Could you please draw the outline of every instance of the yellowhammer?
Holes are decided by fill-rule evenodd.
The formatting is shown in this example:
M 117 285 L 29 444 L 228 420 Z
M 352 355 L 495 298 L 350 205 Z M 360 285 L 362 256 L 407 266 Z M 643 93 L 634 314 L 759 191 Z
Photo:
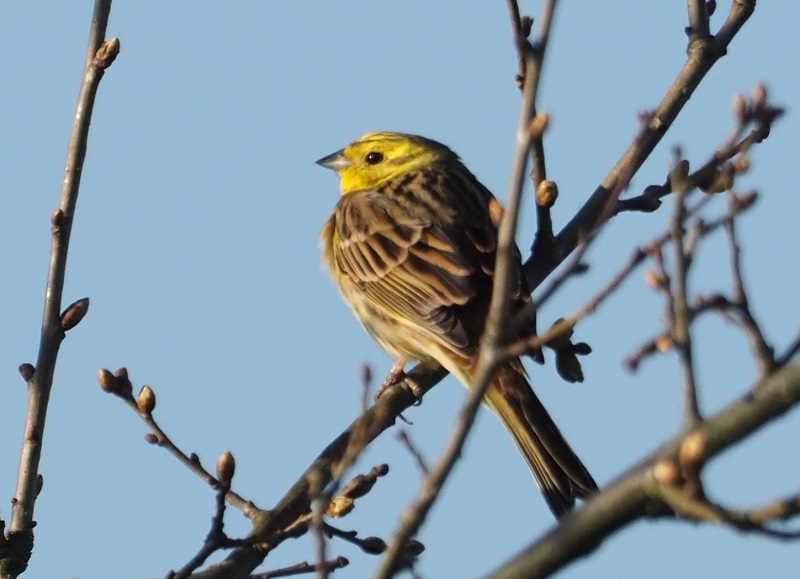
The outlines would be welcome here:
M 368 134 L 341 150 L 316 162 L 339 173 L 342 196 L 322 232 L 324 259 L 343 297 L 368 332 L 386 352 L 398 358 L 397 369 L 409 359 L 440 364 L 467 386 L 471 382 L 490 301 L 499 222 L 503 211 L 498 202 L 445 145 L 419 136 L 384 132 Z M 577 497 L 584 497 L 597 489 L 596 483 L 570 447 L 530 387 L 520 360 L 512 359 L 497 369 L 484 401 L 500 417 L 527 462 L 556 517 L 573 508 Z M 522 273 L 519 251 L 515 248 L 517 270 L 511 310 L 516 313 L 532 298 Z M 523 332 L 535 331 L 530 325 Z

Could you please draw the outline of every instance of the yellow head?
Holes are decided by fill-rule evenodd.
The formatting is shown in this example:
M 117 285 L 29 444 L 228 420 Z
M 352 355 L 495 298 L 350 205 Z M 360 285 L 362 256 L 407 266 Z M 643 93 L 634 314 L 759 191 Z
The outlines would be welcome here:
M 340 187 L 343 194 L 378 188 L 399 175 L 439 161 L 458 161 L 458 157 L 450 149 L 438 142 L 419 136 L 401 133 L 383 132 L 366 134 L 343 149 L 321 159 L 315 163 L 327 168 L 336 171 L 340 177 Z

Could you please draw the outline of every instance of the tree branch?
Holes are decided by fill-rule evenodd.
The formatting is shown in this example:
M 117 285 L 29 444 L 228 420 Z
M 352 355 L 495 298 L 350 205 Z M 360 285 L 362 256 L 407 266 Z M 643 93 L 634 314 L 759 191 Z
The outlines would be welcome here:
M 716 61 L 724 55 L 728 45 L 754 9 L 754 1 L 737 0 L 734 4 L 725 23 L 716 37 L 698 39 L 690 43 L 687 62 L 653 114 L 649 117 L 641 137 L 632 144 L 587 202 L 556 237 L 557 252 L 550 252 L 552 259 L 529 259 L 526 265 L 526 275 L 534 287 L 540 284 L 576 247 L 581 236 L 588 232 L 608 203 L 621 178 L 635 173 L 657 145 L 701 81 Z M 193 575 L 200 578 L 223 577 L 243 577 L 263 561 L 270 548 L 269 540 L 299 517 L 309 513 L 309 479 L 322 486 L 331 480 L 332 470 L 346 453 L 353 433 L 358 432 L 364 443 L 368 443 L 393 424 L 398 415 L 417 401 L 417 396 L 424 394 L 448 373 L 441 368 L 422 367 L 418 365 L 409 372 L 416 388 L 416 396 L 405 383 L 390 387 L 370 410 L 357 419 L 345 432 L 329 445 L 273 510 L 256 520 L 248 539 L 260 546 L 236 548 L 223 562 Z
M 280 533 L 296 520 L 310 512 L 311 505 L 309 492 L 311 481 L 324 487 L 331 481 L 338 462 L 346 457 L 354 432 L 367 444 L 393 425 L 400 414 L 418 402 L 417 395 L 425 393 L 447 374 L 442 368 L 434 371 L 417 366 L 407 373 L 417 388 L 414 392 L 404 381 L 389 388 L 367 411 L 362 414 L 326 448 L 271 511 L 262 511 L 254 519 L 254 527 L 246 539 L 252 545 L 235 548 L 225 560 L 193 575 L 193 579 L 229 579 L 246 578 L 264 559 L 272 547 L 280 542 Z
M 512 260 L 516 258 L 515 234 L 529 151 L 535 136 L 532 128 L 535 112 L 535 100 L 538 87 L 542 61 L 533 51 L 520 51 L 525 64 L 523 98 L 519 120 L 509 195 L 503 217 L 499 227 L 492 296 L 479 352 L 476 372 L 469 389 L 469 393 L 445 447 L 436 463 L 427 475 L 418 494 L 402 516 L 375 579 L 389 579 L 400 569 L 405 546 L 422 525 L 461 453 L 481 405 L 497 364 L 501 361 L 500 344 L 505 341 L 509 316 L 512 279 L 517 267 Z M 547 40 L 556 0 L 548 0 L 543 7 L 545 17 L 539 37 Z
M 545 2 L 542 8 L 541 24 L 535 43 L 531 44 L 528 40 L 532 24 L 531 17 L 521 17 L 518 5 L 516 0 L 508 0 L 509 11 L 519 63 L 519 71 L 518 80 L 521 88 L 525 88 L 525 81 L 532 73 L 534 77 L 532 89 L 534 98 L 529 107 L 531 118 L 537 117 L 537 107 L 536 98 L 547 46 L 556 6 L 556 1 Z M 540 203 L 537 195 L 536 211 L 537 219 L 536 235 L 531 251 L 551 252 L 553 243 L 553 229 L 551 211 L 552 204 Z M 532 137 L 529 147 L 532 161 L 531 177 L 534 185 L 534 190 L 538 190 L 547 177 L 543 139 L 543 131 L 537 131 Z
M 690 312 L 687 296 L 688 277 L 694 255 L 687 247 L 684 228 L 686 223 L 686 198 L 692 187 L 686 178 L 676 189 L 675 209 L 671 222 L 671 237 L 675 256 L 674 279 L 670 294 L 669 305 L 667 314 L 672 341 L 680 362 L 683 390 L 683 409 L 685 425 L 688 430 L 702 420 L 699 406 L 693 355 Z M 682 164 L 678 163 L 675 168 L 675 173 Z
M 9 544 L 20 538 L 26 545 L 27 554 L 20 553 L 17 562 L 4 566 L 4 574 L 13 577 L 25 570 L 33 541 L 34 507 L 40 485 L 39 470 L 46 416 L 58 352 L 66 331 L 73 323 L 65 325 L 64 317 L 68 312 L 61 313 L 64 283 L 69 243 L 87 145 L 90 123 L 98 87 L 106 69 L 111 65 L 119 51 L 119 40 L 104 41 L 112 0 L 96 0 L 91 26 L 82 84 L 80 90 L 72 133 L 70 138 L 59 206 L 52 215 L 52 239 L 39 350 L 34 372 L 28 383 L 28 405 L 18 477 L 8 537 Z
M 698 37 L 690 41 L 686 63 L 650 118 L 641 138 L 634 141 L 600 185 L 572 219 L 557 235 L 555 241 L 556 249 L 548 259 L 532 256 L 526 263 L 526 272 L 531 288 L 536 288 L 577 247 L 580 241 L 591 229 L 606 205 L 622 176 L 635 174 L 656 147 L 705 76 L 717 61 L 724 56 L 731 41 L 751 15 L 755 7 L 755 0 L 734 0 L 727 19 L 716 36 Z
M 667 514 L 659 497 L 658 483 L 654 475 L 654 467 L 661 460 L 674 460 L 685 439 L 690 436 L 702 436 L 705 442 L 704 457 L 709 458 L 717 455 L 800 403 L 800 366 L 795 365 L 780 369 L 759 383 L 754 390 L 713 416 L 686 436 L 677 436 L 590 499 L 584 508 L 565 517 L 561 523 L 510 562 L 488 576 L 494 579 L 510 579 L 519 577 L 542 578 L 550 576 L 570 562 L 588 554 L 598 547 L 604 539 L 642 516 Z

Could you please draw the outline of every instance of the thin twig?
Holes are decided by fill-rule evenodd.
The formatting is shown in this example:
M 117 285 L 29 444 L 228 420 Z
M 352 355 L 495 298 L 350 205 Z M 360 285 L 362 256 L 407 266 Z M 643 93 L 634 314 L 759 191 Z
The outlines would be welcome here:
M 558 254 L 546 262 L 528 260 L 524 265 L 530 288 L 536 288 L 575 248 L 582 232 L 587 230 L 607 203 L 610 189 L 622 171 L 632 175 L 650 155 L 702 80 L 718 59 L 724 55 L 728 45 L 753 12 L 755 3 L 751 0 L 734 2 L 729 16 L 712 42 L 706 41 L 704 47 L 694 49 L 685 65 L 662 100 L 649 126 L 646 139 L 629 147 L 606 178 L 580 210 L 557 236 Z M 319 472 L 330 481 L 330 469 L 342 456 L 355 429 L 360 429 L 367 425 L 366 437 L 369 442 L 392 425 L 399 413 L 416 403 L 418 399 L 446 376 L 447 372 L 440 367 L 417 365 L 408 372 L 415 383 L 416 394 L 404 381 L 392 387 L 368 411 L 353 423 L 327 447 L 266 517 L 257 522 L 249 536 L 254 541 L 264 540 L 273 536 L 309 509 L 308 478 L 309 472 Z M 251 548 L 234 550 L 225 561 L 197 574 L 197 579 L 211 578 L 223 573 L 249 572 L 263 561 L 265 552 Z
M 547 261 L 534 256 L 524 264 L 531 289 L 537 288 L 552 272 L 578 245 L 596 221 L 598 215 L 607 204 L 621 176 L 635 174 L 660 141 L 701 82 L 716 62 L 726 54 L 728 45 L 751 15 L 755 7 L 755 0 L 740 0 L 733 3 L 727 19 L 716 35 L 697 39 L 689 45 L 687 61 L 662 100 L 651 116 L 644 137 L 636 140 L 625 152 L 600 185 L 572 219 L 558 234 L 555 241 L 558 251 Z
M 683 386 L 683 402 L 684 426 L 687 431 L 702 420 L 698 402 L 690 322 L 690 310 L 687 299 L 687 282 L 693 256 L 688 252 L 684 239 L 684 227 L 687 219 L 685 201 L 690 185 L 686 183 L 677 187 L 675 194 L 675 208 L 671 223 L 671 236 L 674 252 L 674 282 L 670 294 L 670 311 L 668 315 L 671 338 L 679 359 Z
M 784 498 L 773 502 L 762 508 L 750 510 L 741 510 L 729 509 L 702 497 L 698 498 L 689 493 L 684 492 L 680 487 L 662 486 L 659 491 L 662 499 L 679 516 L 700 522 L 712 522 L 729 526 L 739 531 L 763 535 L 771 538 L 783 540 L 795 540 L 800 539 L 800 530 L 791 530 L 777 529 L 766 525 L 777 520 L 785 521 L 796 516 L 800 513 L 800 497 L 796 496 Z
M 311 484 L 310 494 L 316 498 L 312 505 L 311 529 L 316 553 L 317 565 L 317 577 L 320 579 L 327 579 L 330 571 L 324 563 L 327 557 L 327 542 L 325 534 L 325 523 L 324 519 L 325 513 L 328 503 L 328 497 L 322 492 L 322 488 L 315 484 Z
M 360 405 L 362 413 L 366 412 L 369 407 L 369 403 L 371 396 L 372 370 L 369 364 L 363 363 L 360 369 L 361 392 Z
M 508 0 L 509 11 L 519 63 L 519 72 L 518 79 L 522 88 L 527 75 L 534 74 L 534 85 L 532 89 L 535 99 L 530 105 L 531 118 L 537 118 L 537 105 L 535 97 L 538 93 L 538 84 L 541 79 L 541 73 L 553 19 L 556 1 L 546 2 L 543 6 L 540 28 L 534 45 L 528 41 L 532 20 L 528 17 L 522 18 L 516 0 Z M 537 229 L 532 251 L 542 254 L 551 252 L 554 239 L 551 212 L 552 204 L 540 203 L 536 201 Z M 537 131 L 533 135 L 529 146 L 532 160 L 531 176 L 535 191 L 547 178 L 543 136 L 543 131 Z
M 672 349 L 673 339 L 670 322 L 668 330 L 660 333 L 643 344 L 630 356 L 625 360 L 625 367 L 634 372 L 645 358 L 657 352 L 665 352 Z M 725 225 L 728 220 L 753 207 L 758 197 L 755 192 L 737 197 L 737 202 L 730 204 L 727 212 L 718 218 L 703 222 L 703 226 L 698 234 L 699 238 L 706 237 Z M 650 253 L 656 263 L 660 268 L 659 275 L 662 279 L 664 284 L 669 285 L 669 276 L 660 261 L 659 254 L 654 251 L 656 247 L 660 248 L 671 240 L 670 232 L 668 232 L 654 240 L 647 246 L 652 248 Z M 698 315 L 710 309 L 714 304 L 701 302 L 689 310 L 689 322 L 693 321 Z M 675 309 L 671 301 L 675 298 L 668 288 L 659 288 L 668 302 L 666 310 L 668 319 Z M 714 197 L 705 195 L 692 208 L 687 211 L 687 217 L 697 214 L 702 207 Z
M 635 249 L 629 259 L 605 285 L 588 301 L 573 314 L 563 319 L 545 332 L 511 343 L 502 350 L 502 357 L 507 358 L 520 356 L 534 348 L 544 346 L 562 335 L 566 331 L 572 329 L 580 321 L 595 312 L 599 307 L 638 267 L 648 255 L 652 255 L 664 245 L 670 241 L 670 232 L 667 231 L 644 245 Z M 689 215 L 697 214 L 713 197 L 705 196 L 688 210 Z M 718 223 L 713 225 L 712 231 L 719 227 Z
M 689 24 L 687 31 L 691 39 L 698 37 L 705 37 L 710 34 L 708 10 L 706 4 L 706 0 L 688 0 L 687 4 Z
M 344 557 L 339 556 L 335 558 L 321 563 L 313 564 L 306 562 L 299 563 L 295 565 L 262 573 L 251 575 L 248 579 L 275 579 L 283 577 L 293 576 L 318 572 L 320 566 L 324 566 L 328 573 L 347 566 L 350 562 Z
M 97 89 L 106 69 L 110 66 L 119 51 L 119 42 L 115 39 L 105 42 L 105 36 L 112 0 L 96 0 L 91 26 L 82 82 L 72 132 L 69 143 L 59 206 L 53 215 L 52 237 L 40 342 L 35 371 L 29 383 L 26 421 L 17 482 L 9 530 L 9 541 L 15 535 L 25 535 L 32 545 L 32 529 L 46 416 L 58 352 L 65 333 L 60 321 L 66 266 L 70 237 L 86 151 L 89 130 Z M 12 565 L 4 572 L 14 577 L 27 567 L 27 556 L 16 565 Z
M 706 192 L 724 185 L 731 175 L 725 173 L 737 171 L 736 165 L 728 162 L 747 153 L 754 145 L 763 141 L 770 134 L 771 124 L 782 115 L 781 108 L 763 107 L 761 111 L 747 110 L 745 100 L 738 94 L 736 99 L 740 99 L 745 110 L 737 113 L 737 122 L 732 133 L 721 147 L 698 169 L 681 178 Z M 673 189 L 673 171 L 662 185 L 648 185 L 640 195 L 618 201 L 614 211 L 615 215 L 626 211 L 653 212 L 661 206 L 661 199 L 672 193 Z M 751 121 L 757 125 L 745 136 L 744 132 Z
M 781 367 L 789 363 L 795 355 L 797 355 L 800 350 L 800 333 L 799 333 L 792 342 L 776 361 L 776 366 Z
M 338 463 L 346 458 L 351 438 L 357 433 L 367 444 L 392 426 L 399 415 L 419 401 L 418 395 L 423 395 L 446 376 L 446 371 L 417 366 L 407 372 L 409 379 L 415 383 L 414 391 L 403 381 L 391 387 L 363 414 L 323 450 L 319 456 L 300 477 L 273 509 L 257 519 L 248 538 L 252 543 L 262 545 L 267 542 L 274 543 L 288 535 L 284 530 L 309 513 L 311 506 L 311 479 L 328 484 L 333 480 L 333 471 Z M 208 579 L 251 571 L 261 564 L 267 551 L 264 547 L 236 549 L 222 562 L 195 574 L 194 579 Z
M 532 60 L 536 83 L 533 88 L 534 100 L 531 105 L 531 118 L 537 118 L 537 105 L 538 85 L 540 81 L 553 18 L 556 5 L 556 1 L 544 2 L 540 22 L 539 33 L 533 48 Z M 541 203 L 537 197 L 536 209 L 537 226 L 535 239 L 531 249 L 535 252 L 552 252 L 554 235 L 551 213 L 551 204 Z M 537 131 L 533 136 L 530 147 L 532 160 L 532 166 L 531 175 L 535 191 L 538 191 L 540 186 L 547 178 L 543 135 L 544 131 Z M 529 44 L 526 39 L 524 44 Z
M 619 177 L 615 182 L 614 186 L 604 206 L 600 208 L 593 223 L 582 233 L 577 245 L 577 250 L 566 267 L 557 275 L 551 281 L 538 297 L 535 306 L 540 307 L 551 298 L 564 283 L 578 272 L 582 270 L 583 258 L 602 229 L 614 215 L 614 210 L 618 203 L 619 198 L 628 186 L 633 176 L 633 173 L 620 173 Z M 645 126 L 633 141 L 635 142 L 643 138 L 645 133 Z M 518 317 L 525 314 L 521 311 Z
M 436 463 L 426 477 L 418 494 L 403 514 L 390 542 L 383 560 L 376 574 L 376 579 L 388 579 L 396 573 L 400 566 L 405 546 L 422 524 L 450 474 L 471 429 L 497 363 L 500 344 L 505 340 L 510 307 L 510 295 L 515 267 L 515 235 L 517 218 L 521 199 L 529 149 L 532 137 L 531 124 L 540 67 L 534 64 L 532 57 L 527 57 L 523 90 L 523 99 L 517 133 L 517 145 L 515 150 L 510 189 L 506 209 L 499 227 L 492 296 L 479 352 L 477 366 L 469 389 L 469 393 L 445 447 Z M 546 13 L 552 13 L 556 0 L 549 0 L 543 9 Z M 549 16 L 543 24 L 549 25 L 553 19 Z M 550 31 L 542 31 L 545 39 Z
M 429 471 L 428 465 L 421 452 L 412 441 L 407 431 L 402 429 L 398 431 L 396 438 L 405 446 L 417 466 L 423 477 L 428 475 Z
M 171 574 L 170 579 L 186 579 L 197 569 L 215 552 L 220 549 L 233 546 L 224 532 L 224 517 L 226 501 L 226 496 L 230 489 L 230 479 L 220 484 L 216 494 L 215 503 L 215 512 L 209 532 L 201 548 L 195 556 L 181 568 L 178 572 Z
M 583 508 L 568 515 L 546 534 L 537 540 L 518 556 L 488 576 L 494 579 L 509 579 L 521 577 L 549 577 L 572 561 L 585 556 L 599 547 L 606 538 L 649 513 L 658 514 L 649 509 L 660 503 L 658 484 L 653 475 L 654 467 L 659 461 L 675 457 L 686 437 L 678 436 L 634 466 L 590 499 Z M 753 433 L 800 403 L 800 366 L 790 366 L 778 370 L 763 380 L 748 394 L 708 419 L 691 434 L 700 433 L 705 439 L 705 458 L 710 459 Z
M 356 531 L 345 531 L 326 523 L 324 529 L 327 536 L 338 538 L 358 547 L 367 554 L 378 555 L 382 553 L 386 547 L 386 543 L 380 537 L 370 536 L 363 538 L 359 538 Z M 419 542 L 417 543 L 423 551 L 424 549 Z
M 734 214 L 724 222 L 728 238 L 732 264 L 733 284 L 732 300 L 737 306 L 742 325 L 750 341 L 754 354 L 762 375 L 767 375 L 775 369 L 776 365 L 773 348 L 768 344 L 759 324 L 755 320 L 750 307 L 748 296 L 745 286 L 741 263 L 741 249 L 738 242 Z M 735 206 L 738 201 L 737 197 L 731 195 L 729 199 L 731 204 Z
M 153 408 L 143 409 L 132 395 L 132 386 L 125 368 L 121 368 L 113 374 L 104 368 L 99 373 L 99 380 L 103 389 L 121 399 L 142 419 L 151 431 L 146 437 L 147 442 L 158 445 L 166 450 L 188 469 L 199 477 L 216 491 L 221 483 L 212 473 L 203 466 L 198 455 L 194 453 L 186 453 L 172 441 L 171 437 L 165 432 L 153 415 L 154 403 Z M 264 513 L 252 501 L 248 501 L 232 490 L 228 489 L 226 493 L 226 500 L 232 506 L 242 511 L 249 519 L 254 520 Z

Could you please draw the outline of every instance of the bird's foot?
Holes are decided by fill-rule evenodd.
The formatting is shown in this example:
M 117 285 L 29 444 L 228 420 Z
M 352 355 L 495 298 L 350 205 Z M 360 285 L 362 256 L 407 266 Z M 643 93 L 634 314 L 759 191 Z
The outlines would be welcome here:
M 386 377 L 377 391 L 375 395 L 375 400 L 378 400 L 389 388 L 402 381 L 407 377 L 404 371 L 404 367 L 407 362 L 406 358 L 398 358 L 394 363 Z
M 387 376 L 375 394 L 375 400 L 378 400 L 390 388 L 401 382 L 405 382 L 412 394 L 416 399 L 415 406 L 420 405 L 424 394 L 424 389 L 413 379 L 409 375 L 405 373 L 404 368 L 407 362 L 406 358 L 399 358 L 394 363 Z M 401 419 L 410 424 L 410 422 L 400 415 Z

